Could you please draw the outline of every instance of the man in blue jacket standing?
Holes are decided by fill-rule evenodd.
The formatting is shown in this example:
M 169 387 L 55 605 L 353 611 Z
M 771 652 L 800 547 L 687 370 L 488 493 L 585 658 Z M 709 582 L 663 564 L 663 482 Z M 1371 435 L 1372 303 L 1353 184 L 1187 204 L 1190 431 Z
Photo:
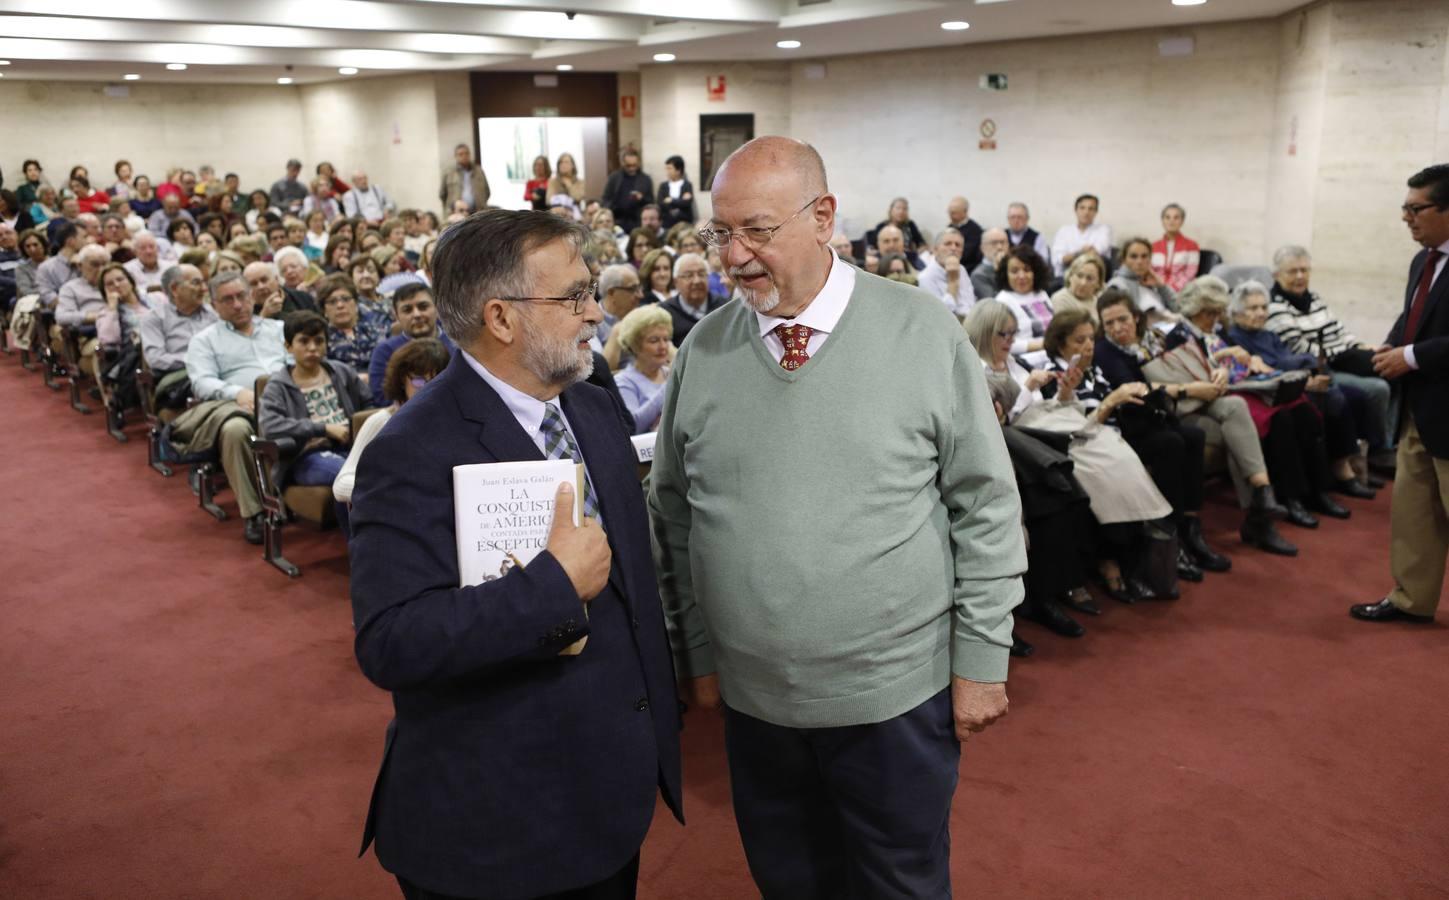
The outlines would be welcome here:
M 634 897 L 640 853 L 659 791 L 678 817 L 681 813 L 679 727 L 677 697 L 632 446 L 607 392 L 583 382 L 594 364 L 588 342 L 602 316 L 580 248 L 586 234 L 578 226 L 544 213 L 493 210 L 476 214 L 445 231 L 432 258 L 436 300 L 445 331 L 459 347 L 446 371 L 404 405 L 367 449 L 360 465 L 350 548 L 356 655 L 366 677 L 393 694 L 395 708 L 364 834 L 409 899 L 562 897 L 607 900 Z M 572 525 L 573 491 L 561 491 L 545 551 L 496 581 L 459 587 L 452 480 L 455 465 L 567 457 L 584 465 L 582 525 Z M 558 652 L 586 634 L 589 641 L 577 656 Z

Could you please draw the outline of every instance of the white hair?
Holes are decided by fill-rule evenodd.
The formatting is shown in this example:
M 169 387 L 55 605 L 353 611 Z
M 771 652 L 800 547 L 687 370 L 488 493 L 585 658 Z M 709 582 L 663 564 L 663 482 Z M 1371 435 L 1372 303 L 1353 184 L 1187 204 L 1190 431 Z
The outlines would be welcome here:
M 1275 251 L 1272 260 L 1275 274 L 1283 271 L 1288 263 L 1300 259 L 1311 261 L 1311 256 L 1308 250 L 1302 246 L 1289 244 L 1282 247 Z
M 80 249 L 75 258 L 75 263 L 80 264 L 93 257 L 97 258 L 98 261 L 105 263 L 111 261 L 111 255 L 104 247 L 98 244 L 88 244 Z
M 1271 297 L 1269 290 L 1261 283 L 1255 280 L 1247 280 L 1237 285 L 1232 291 L 1229 306 L 1230 313 L 1235 316 L 1242 314 L 1245 310 L 1248 296 L 1257 295 L 1267 298 Z
M 273 254 L 273 262 L 279 267 L 282 262 L 288 257 L 295 256 L 305 265 L 308 263 L 304 252 L 295 246 L 288 245 L 280 249 Z
M 708 273 L 708 262 L 701 254 L 689 252 L 680 254 L 675 261 L 672 271 L 673 275 L 677 277 L 683 263 L 687 261 L 694 261 L 700 263 Z

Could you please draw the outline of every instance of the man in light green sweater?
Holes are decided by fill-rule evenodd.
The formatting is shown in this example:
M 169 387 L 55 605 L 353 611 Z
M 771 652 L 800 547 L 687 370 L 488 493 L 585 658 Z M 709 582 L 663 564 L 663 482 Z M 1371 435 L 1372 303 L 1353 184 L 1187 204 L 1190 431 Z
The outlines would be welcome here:
M 735 812 L 752 874 L 765 898 L 949 897 L 949 814 L 959 766 L 959 742 L 1003 715 L 1012 610 L 1021 600 L 1026 562 L 1014 476 L 975 353 L 949 310 L 924 292 L 853 270 L 829 250 L 836 208 L 818 153 L 799 141 L 767 136 L 739 148 L 714 176 L 714 215 L 702 233 L 734 275 L 739 299 L 700 321 L 676 356 L 660 427 L 649 495 L 662 593 L 683 694 L 696 708 L 723 705 Z

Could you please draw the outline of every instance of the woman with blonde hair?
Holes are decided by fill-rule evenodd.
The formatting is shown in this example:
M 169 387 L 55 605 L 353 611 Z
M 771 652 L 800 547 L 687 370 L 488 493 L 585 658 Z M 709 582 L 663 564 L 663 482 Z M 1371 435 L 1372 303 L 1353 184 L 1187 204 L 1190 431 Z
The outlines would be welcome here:
M 547 188 L 548 199 L 565 194 L 577 203 L 581 203 L 584 198 L 584 185 L 579 176 L 576 162 L 572 154 L 565 152 L 558 155 L 553 176 L 549 178 Z
M 652 432 L 657 426 L 664 403 L 664 386 L 667 381 L 674 349 L 672 342 L 673 320 L 668 311 L 655 304 L 648 304 L 637 308 L 626 315 L 615 327 L 619 334 L 619 341 L 623 348 L 633 355 L 632 361 L 614 377 L 620 393 L 635 423 L 634 434 Z
M 1106 283 L 1105 263 L 1094 254 L 1081 254 L 1076 257 L 1066 270 L 1064 286 L 1050 297 L 1054 315 L 1069 309 L 1074 309 L 1087 313 L 1094 325 L 1099 323 L 1096 302 Z

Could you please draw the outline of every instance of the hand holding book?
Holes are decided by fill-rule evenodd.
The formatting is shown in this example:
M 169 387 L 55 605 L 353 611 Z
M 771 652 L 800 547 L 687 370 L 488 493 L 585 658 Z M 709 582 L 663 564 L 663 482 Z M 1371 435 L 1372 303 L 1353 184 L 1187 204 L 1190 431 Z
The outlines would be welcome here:
M 553 518 L 545 548 L 552 554 L 568 576 L 580 598 L 587 603 L 599 594 L 607 583 L 611 565 L 611 551 L 606 537 L 597 520 L 582 516 L 579 526 L 573 523 L 573 512 L 575 504 L 575 490 L 572 484 L 565 482 L 558 486 L 555 498 Z

